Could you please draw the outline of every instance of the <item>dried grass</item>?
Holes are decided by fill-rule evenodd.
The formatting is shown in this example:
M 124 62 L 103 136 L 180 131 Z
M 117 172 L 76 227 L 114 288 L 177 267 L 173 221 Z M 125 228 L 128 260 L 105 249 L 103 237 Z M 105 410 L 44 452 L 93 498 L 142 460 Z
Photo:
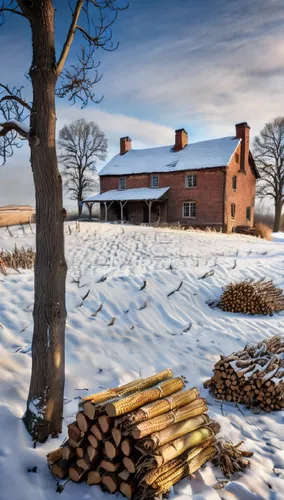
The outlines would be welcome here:
M 0 207 L 0 227 L 4 227 L 21 224 L 28 224 L 30 221 L 33 222 L 35 221 L 35 211 L 33 207 L 27 206 L 22 206 L 10 205 L 12 206 Z
M 36 255 L 32 248 L 25 249 L 24 247 L 19 249 L 15 244 L 14 252 L 10 252 L 6 250 L 0 250 L 0 261 L 8 268 L 18 269 L 19 268 L 26 269 L 30 269 L 34 267 L 35 259 Z
M 255 236 L 259 237 L 263 239 L 270 240 L 268 241 L 272 240 L 272 232 L 271 228 L 267 225 L 260 222 L 255 225 Z

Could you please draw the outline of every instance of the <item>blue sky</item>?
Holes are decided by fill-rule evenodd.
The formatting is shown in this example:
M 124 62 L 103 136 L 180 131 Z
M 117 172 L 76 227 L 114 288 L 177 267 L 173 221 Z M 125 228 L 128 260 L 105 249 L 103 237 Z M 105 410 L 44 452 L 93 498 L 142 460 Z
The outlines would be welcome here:
M 69 106 L 67 101 L 57 100 L 58 130 L 65 124 L 80 117 L 96 121 L 105 132 L 109 140 L 109 158 L 118 151 L 119 137 L 127 134 L 132 137 L 134 147 L 138 148 L 173 143 L 175 128 L 185 127 L 188 132 L 190 142 L 234 133 L 234 124 L 239 121 L 248 121 L 255 136 L 265 123 L 276 116 L 283 114 L 284 104 L 284 9 L 283 0 L 176 0 L 129 0 L 129 10 L 121 12 L 113 28 L 113 38 L 120 41 L 119 49 L 113 53 L 97 52 L 103 77 L 96 89 L 98 97 L 104 95 L 103 103 L 81 110 L 79 106 Z M 0 44 L 3 49 L 0 54 L 1 82 L 26 86 L 26 96 L 30 95 L 29 85 L 23 74 L 28 71 L 31 57 L 30 31 L 27 22 L 15 16 L 7 16 L 5 25 L 0 28 Z M 0 171 L 0 206 L 9 203 L 33 203 L 33 189 L 30 169 L 28 147 L 23 147 Z M 58 52 L 66 34 L 70 17 L 67 1 L 56 0 L 56 39 Z M 76 35 L 75 43 L 68 63 L 72 62 L 82 39 Z

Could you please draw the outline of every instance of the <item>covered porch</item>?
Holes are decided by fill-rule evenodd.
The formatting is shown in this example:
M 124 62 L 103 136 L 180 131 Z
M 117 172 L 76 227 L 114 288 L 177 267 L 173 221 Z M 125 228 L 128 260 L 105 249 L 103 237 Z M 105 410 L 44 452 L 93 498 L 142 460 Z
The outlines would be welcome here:
M 94 203 L 100 203 L 100 219 L 106 221 L 128 221 L 132 223 L 151 223 L 159 220 L 165 222 L 167 221 L 167 193 L 170 187 L 164 188 L 141 188 L 121 190 L 111 190 L 100 194 L 87 197 L 83 202 L 87 205 L 89 212 L 89 217 L 92 218 L 92 210 Z

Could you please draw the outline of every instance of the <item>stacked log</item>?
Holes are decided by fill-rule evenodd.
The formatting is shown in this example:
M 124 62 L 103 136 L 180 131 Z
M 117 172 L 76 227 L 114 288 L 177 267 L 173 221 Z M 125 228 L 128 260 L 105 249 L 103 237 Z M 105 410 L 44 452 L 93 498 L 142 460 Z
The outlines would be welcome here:
M 284 297 L 282 289 L 276 288 L 272 281 L 264 281 L 262 280 L 257 282 L 245 281 L 238 283 L 232 283 L 225 288 L 218 305 L 223 311 L 228 311 L 236 313 L 242 313 L 254 315 L 256 314 L 267 315 L 273 315 L 274 312 L 279 312 L 284 310 Z
M 167 370 L 147 379 L 141 379 L 130 384 L 86 397 L 81 402 L 79 411 L 74 422 L 68 426 L 68 440 L 63 447 L 48 455 L 48 463 L 53 474 L 61 479 L 68 476 L 74 483 L 85 479 L 89 485 L 99 484 L 103 489 L 111 493 L 119 491 L 128 498 L 136 497 L 153 498 L 158 495 L 163 495 L 173 484 L 199 468 L 216 454 L 215 434 L 219 431 L 219 426 L 208 418 L 206 401 L 201 398 L 196 388 L 184 390 L 184 378 L 174 378 L 171 370 Z
M 204 386 L 210 388 L 211 392 L 215 395 L 217 399 L 230 401 L 243 404 L 250 408 L 260 409 L 269 412 L 276 410 L 280 410 L 284 408 L 284 339 L 278 336 L 275 336 L 268 340 L 255 345 L 247 345 L 244 350 L 234 353 L 228 357 L 221 356 L 220 360 L 215 364 L 213 377 L 204 384 Z

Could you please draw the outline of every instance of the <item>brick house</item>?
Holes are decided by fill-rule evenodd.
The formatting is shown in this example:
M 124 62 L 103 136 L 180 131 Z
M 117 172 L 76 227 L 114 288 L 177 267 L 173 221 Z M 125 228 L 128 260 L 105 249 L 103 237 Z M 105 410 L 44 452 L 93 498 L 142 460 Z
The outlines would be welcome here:
M 259 176 L 255 163 L 249 148 L 250 128 L 247 123 L 236 124 L 236 135 L 232 136 L 189 144 L 187 132 L 183 129 L 175 130 L 175 145 L 133 151 L 131 139 L 127 136 L 120 139 L 120 154 L 116 155 L 100 172 L 100 194 L 88 197 L 84 201 L 88 206 L 91 213 L 93 203 L 100 202 L 101 219 L 107 221 L 128 220 L 134 223 L 145 223 L 158 221 L 177 222 L 193 226 L 214 226 L 230 232 L 238 225 L 253 226 L 256 180 Z

